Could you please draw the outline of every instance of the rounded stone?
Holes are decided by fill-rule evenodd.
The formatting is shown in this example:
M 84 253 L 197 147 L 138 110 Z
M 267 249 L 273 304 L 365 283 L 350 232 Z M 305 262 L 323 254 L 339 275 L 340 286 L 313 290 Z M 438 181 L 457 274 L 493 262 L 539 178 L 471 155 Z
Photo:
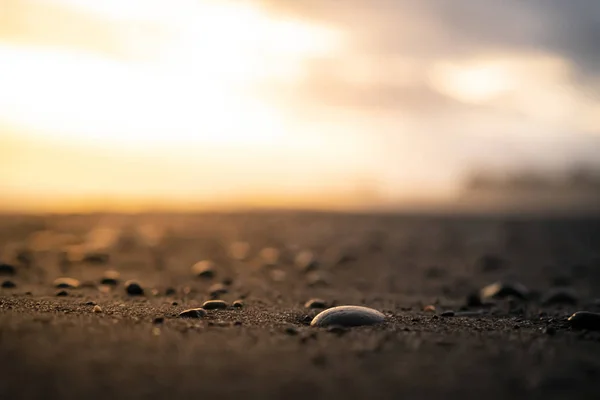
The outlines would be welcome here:
M 93 308 L 93 312 L 96 313 L 102 313 L 103 310 L 102 309 L 99 305 L 95 305 Z
M 380 312 L 370 308 L 359 306 L 339 306 L 337 307 L 331 308 L 320 313 L 311 321 L 311 326 L 320 327 L 326 327 L 334 325 L 347 327 L 367 325 L 373 325 L 381 323 L 385 320 L 385 316 Z
M 222 309 L 226 309 L 228 306 L 227 302 L 226 302 L 222 300 L 209 300 L 204 303 L 202 307 L 203 309 L 208 310 Z
M 138 282 L 130 280 L 125 283 L 125 290 L 127 294 L 134 296 L 140 296 L 144 294 L 144 290 Z
M 56 288 L 69 289 L 74 289 L 79 287 L 80 283 L 77 279 L 65 277 L 61 277 L 54 280 L 53 284 Z
M 200 278 L 205 278 L 207 279 L 212 278 L 216 275 L 215 270 L 215 263 L 209 260 L 204 260 L 196 263 L 191 267 L 192 274 Z
M 579 299 L 575 291 L 571 289 L 567 288 L 557 288 L 549 291 L 542 299 L 542 305 L 546 306 L 555 305 L 562 305 L 560 304 L 569 305 L 575 305 L 578 303 Z
M 16 270 L 15 267 L 9 264 L 4 263 L 0 262 L 0 275 L 14 275 L 16 274 Z
M 67 291 L 63 290 L 59 291 L 55 294 L 55 295 L 59 297 L 64 297 L 69 295 Z
M 297 254 L 294 261 L 295 265 L 300 269 L 304 271 L 310 271 L 316 269 L 318 266 L 318 262 L 314 253 L 308 250 L 304 250 Z
M 304 304 L 305 308 L 316 309 L 322 309 L 327 307 L 326 303 L 323 299 L 314 298 L 309 300 Z
M 205 317 L 207 315 L 206 311 L 202 308 L 193 308 L 195 309 L 190 309 L 182 311 L 178 316 L 180 318 L 195 318 L 197 319 Z
M 232 305 L 235 308 L 243 308 L 244 304 L 245 303 L 241 300 L 237 300 L 233 302 Z
M 568 320 L 573 328 L 575 329 L 596 330 L 600 330 L 600 314 L 591 312 L 583 311 L 578 311 L 568 318 Z
M 120 274 L 118 271 L 114 270 L 108 270 L 104 272 L 103 276 L 100 281 L 100 284 L 106 285 L 115 286 L 118 284 L 120 278 Z
M 209 294 L 213 297 L 217 297 L 221 295 L 222 294 L 224 294 L 228 293 L 228 289 L 225 285 L 220 283 L 217 283 L 210 286 L 209 290 Z
M 260 252 L 259 255 L 263 262 L 265 266 L 272 266 L 277 265 L 278 262 L 280 257 L 280 253 L 279 250 L 273 247 L 265 247 L 267 248 L 263 248 Z
M 239 261 L 243 261 L 247 259 L 250 251 L 250 243 L 239 241 L 241 242 L 235 242 L 231 244 L 229 250 L 230 256 L 234 259 Z
M 523 300 L 527 299 L 529 292 L 527 288 L 523 285 L 518 283 L 496 282 L 487 286 L 486 286 L 480 290 L 480 295 L 482 299 L 514 297 Z
M 6 280 L 2 282 L 1 287 L 7 289 L 11 289 L 16 287 L 16 285 L 13 281 L 7 280 Z

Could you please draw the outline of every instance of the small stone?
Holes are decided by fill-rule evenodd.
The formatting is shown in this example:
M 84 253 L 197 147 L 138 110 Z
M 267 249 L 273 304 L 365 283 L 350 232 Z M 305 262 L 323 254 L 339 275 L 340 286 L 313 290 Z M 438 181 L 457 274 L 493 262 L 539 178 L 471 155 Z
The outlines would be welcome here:
M 104 272 L 103 276 L 100 281 L 100 284 L 105 285 L 115 286 L 118 285 L 120 277 L 120 273 L 118 271 L 114 270 L 108 270 Z
M 216 275 L 215 268 L 215 263 L 209 260 L 204 260 L 196 263 L 192 266 L 191 270 L 193 275 L 199 278 L 209 279 L 214 277 Z
M 313 272 L 309 272 L 306 276 L 306 279 L 307 285 L 311 287 L 324 286 L 328 286 L 329 282 L 325 276 L 317 271 L 311 271 Z
M 111 286 L 105 285 L 100 285 L 98 288 L 98 290 L 102 293 L 106 294 L 111 292 L 112 288 Z
M 226 286 L 231 286 L 233 283 L 233 279 L 229 277 L 222 279 L 222 284 Z
M 332 325 L 327 328 L 327 332 L 335 334 L 339 336 L 340 336 L 348 332 L 348 329 L 345 327 L 338 325 Z
M 239 261 L 243 261 L 247 259 L 250 249 L 250 243 L 238 241 L 240 242 L 235 242 L 230 245 L 229 252 L 231 257 Z
M 311 321 L 311 326 L 322 327 L 337 325 L 346 327 L 366 325 L 372 325 L 381 323 L 385 320 L 385 316 L 380 312 L 370 308 L 358 306 L 341 306 L 337 307 L 331 308 L 320 313 Z
M 202 307 L 202 308 L 206 310 L 226 309 L 228 307 L 228 303 L 222 300 L 210 300 L 205 302 L 204 303 Z
M 517 283 L 497 282 L 484 287 L 480 291 L 480 296 L 482 299 L 514 297 L 522 300 L 526 300 L 529 294 L 528 289 L 524 285 Z
M 433 305 L 428 305 L 423 308 L 423 311 L 428 312 L 434 312 L 436 311 L 436 307 Z
M 542 305 L 546 306 L 557 305 L 575 305 L 578 303 L 579 299 L 575 291 L 571 289 L 567 288 L 557 288 L 549 291 L 542 299 Z
M 316 309 L 322 309 L 327 307 L 325 300 L 314 298 L 307 301 L 304 306 L 305 308 Z
M 267 248 L 263 248 L 260 252 L 259 255 L 265 266 L 273 266 L 277 265 L 278 262 L 280 257 L 280 253 L 278 249 L 271 247 L 265 247 Z
M 0 261 L 0 275 L 8 276 L 9 275 L 11 276 L 16 274 L 16 270 L 14 266 L 5 263 L 1 263 Z
M 158 289 L 154 288 L 152 288 L 150 292 L 152 296 L 156 296 L 155 297 L 159 295 L 160 293 Z
M 600 314 L 591 312 L 583 311 L 578 311 L 568 318 L 568 320 L 573 328 L 575 329 L 596 330 L 600 330 Z
M 442 318 L 443 317 L 453 317 L 455 314 L 456 313 L 452 310 L 448 310 L 446 311 L 445 311 L 440 314 Z
M 165 295 L 168 296 L 172 296 L 176 294 L 176 290 L 174 288 L 170 287 L 165 290 Z
M 110 258 L 109 254 L 105 253 L 97 252 L 89 252 L 84 255 L 82 261 L 86 263 L 93 264 L 104 264 L 108 263 Z
M 95 305 L 93 308 L 93 312 L 96 313 L 102 313 L 103 310 L 102 309 L 99 305 Z
M 299 332 L 297 328 L 293 326 L 289 326 L 285 328 L 284 332 L 289 335 L 292 336 L 298 335 Z
M 228 288 L 224 285 L 220 283 L 217 283 L 212 285 L 209 289 L 209 293 L 211 297 L 216 298 L 222 294 L 224 294 L 228 293 Z
M 483 272 L 494 272 L 505 268 L 507 264 L 505 260 L 501 257 L 496 255 L 491 254 L 487 254 L 482 256 L 477 263 L 478 269 Z
M 85 303 L 85 305 L 90 306 L 94 306 L 97 304 L 93 301 L 89 301 Z
M 233 302 L 232 305 L 235 308 L 243 308 L 244 304 L 245 303 L 241 300 L 237 300 Z
M 241 321 L 235 321 L 233 325 L 236 326 L 242 326 L 243 324 L 243 322 Z
M 206 311 L 202 308 L 195 308 L 193 309 L 189 309 L 181 312 L 178 316 L 180 318 L 195 318 L 197 319 L 205 317 L 207 315 Z
M 299 253 L 295 258 L 294 264 L 300 269 L 305 272 L 315 270 L 318 266 L 318 262 L 315 255 L 310 250 L 306 250 Z
M 271 279 L 276 282 L 281 282 L 285 281 L 286 277 L 286 272 L 282 270 L 276 269 L 277 270 L 272 270 L 270 273 Z
M 69 295 L 67 291 L 63 290 L 56 292 L 56 296 L 60 297 L 64 297 Z
M 153 324 L 163 324 L 164 322 L 164 318 L 162 317 L 156 317 L 155 319 L 154 317 Z
M 63 278 L 58 278 L 54 280 L 53 285 L 57 288 L 70 289 L 74 289 L 80 287 L 80 283 L 77 279 L 65 277 L 61 277 Z
M 138 282 L 130 280 L 125 283 L 125 289 L 126 293 L 132 296 L 139 296 L 144 295 L 144 290 Z
M 1 285 L 1 287 L 7 289 L 11 289 L 16 287 L 16 285 L 13 281 L 7 280 L 5 280 Z
M 483 305 L 479 293 L 475 292 L 469 294 L 466 299 L 466 303 L 467 307 L 479 307 Z
M 178 306 L 179 303 L 176 301 L 174 301 L 170 304 L 173 306 Z

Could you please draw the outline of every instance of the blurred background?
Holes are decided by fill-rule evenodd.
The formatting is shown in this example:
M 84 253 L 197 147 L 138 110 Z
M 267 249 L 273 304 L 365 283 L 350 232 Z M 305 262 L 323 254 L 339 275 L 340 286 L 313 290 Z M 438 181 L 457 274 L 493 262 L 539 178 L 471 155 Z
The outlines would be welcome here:
M 596 0 L 463 0 L 422 2 L 401 0 L 0 0 L 0 210 L 26 212 L 181 210 L 249 208 L 293 208 L 399 210 L 588 210 L 600 205 L 600 3 Z

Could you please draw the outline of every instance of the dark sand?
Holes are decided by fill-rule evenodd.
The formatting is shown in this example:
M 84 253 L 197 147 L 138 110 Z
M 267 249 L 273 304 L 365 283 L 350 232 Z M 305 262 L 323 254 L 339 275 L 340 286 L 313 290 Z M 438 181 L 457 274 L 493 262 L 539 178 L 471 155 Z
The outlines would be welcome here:
M 160 399 L 183 398 L 208 399 L 240 398 L 251 399 L 384 399 L 466 399 L 597 399 L 600 395 L 600 332 L 571 330 L 566 318 L 577 310 L 600 311 L 600 219 L 591 217 L 518 217 L 368 216 L 304 213 L 249 213 L 237 214 L 111 216 L 107 215 L 28 217 L 6 216 L 0 218 L 0 260 L 16 266 L 17 275 L 0 277 L 16 282 L 16 288 L 0 289 L 0 399 Z M 333 305 L 365 305 L 382 311 L 389 317 L 384 325 L 333 332 L 307 325 L 318 310 L 305 310 L 304 303 L 315 296 Z M 79 262 L 72 247 L 71 262 L 64 262 L 60 251 L 67 242 L 80 243 L 89 231 L 100 226 L 119 227 L 119 239 L 110 245 L 110 262 Z M 529 301 L 502 299 L 487 307 L 465 306 L 468 293 L 499 279 L 515 280 L 532 290 Z M 232 281 L 228 293 L 219 296 L 230 303 L 244 296 L 244 308 L 209 311 L 207 318 L 187 321 L 176 317 L 181 310 L 199 306 L 210 297 L 208 287 L 229 277 Z M 540 297 L 557 285 L 569 285 L 579 297 L 578 304 L 541 305 Z M 302 272 L 291 261 L 298 249 L 312 249 L 322 262 L 314 274 Z M 266 245 L 288 250 L 276 267 L 263 267 L 256 254 Z M 95 284 L 67 290 L 68 296 L 58 297 L 51 281 L 64 275 Z M 216 276 L 210 280 L 191 277 L 190 265 L 204 258 L 216 262 Z M 227 246 L 238 239 L 250 242 L 249 260 L 239 261 L 227 256 Z M 108 292 L 97 284 L 106 269 L 120 270 L 122 282 Z M 146 295 L 134 298 L 125 293 L 123 281 L 136 278 L 145 289 Z M 441 317 L 443 310 L 484 310 L 481 316 Z M 484 255 L 497 255 L 503 262 L 483 268 L 477 261 Z M 338 264 L 335 248 L 346 247 L 346 260 Z M 136 226 L 153 225 L 146 236 L 136 234 Z M 437 312 L 423 312 L 424 305 L 435 305 Z M 167 288 L 174 288 L 175 294 L 165 295 Z M 97 314 L 91 301 L 103 309 Z M 162 316 L 163 324 L 152 322 Z

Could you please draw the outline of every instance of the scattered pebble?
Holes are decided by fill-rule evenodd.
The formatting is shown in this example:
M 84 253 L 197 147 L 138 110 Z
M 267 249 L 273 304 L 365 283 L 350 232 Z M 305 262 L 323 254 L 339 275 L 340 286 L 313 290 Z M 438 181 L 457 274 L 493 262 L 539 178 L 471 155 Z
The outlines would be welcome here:
M 285 328 L 284 332 L 289 335 L 292 336 L 298 335 L 299 332 L 297 328 L 293 326 L 289 326 Z
M 178 306 L 179 303 L 176 301 L 174 301 L 170 304 L 173 306 Z
M 63 290 L 56 292 L 56 296 L 60 297 L 64 297 L 69 295 L 67 291 Z
M 323 299 L 314 298 L 307 301 L 304 306 L 305 308 L 316 309 L 322 309 L 327 307 L 326 303 Z
M 514 297 L 523 300 L 527 299 L 529 292 L 527 288 L 524 285 L 517 283 L 497 282 L 484 287 L 480 291 L 480 295 L 482 299 Z
M 579 299 L 575 291 L 571 289 L 567 288 L 557 288 L 549 291 L 542 299 L 542 305 L 546 306 L 555 305 L 575 305 L 578 303 Z
M 16 274 L 16 270 L 14 266 L 5 263 L 1 263 L 0 261 L 0 275 L 14 275 Z
M 120 273 L 118 271 L 114 270 L 108 270 L 104 272 L 103 276 L 100 281 L 100 284 L 105 285 L 115 286 L 118 285 L 120 277 Z
M 164 318 L 162 317 L 156 317 L 155 319 L 154 317 L 153 324 L 163 324 L 164 322 Z
M 312 287 L 319 286 L 327 286 L 330 284 L 329 283 L 325 276 L 320 273 L 317 271 L 311 271 L 313 272 L 310 272 L 306 275 L 306 279 L 307 285 Z
M 233 279 L 229 277 L 222 279 L 222 284 L 226 286 L 231 286 L 233 283 Z
M 443 312 L 440 314 L 442 317 L 453 317 L 455 314 L 456 313 L 452 310 L 448 310 Z
M 74 289 L 80 287 L 80 283 L 77 279 L 65 277 L 61 277 L 54 280 L 53 285 L 57 288 L 70 289 Z
M 165 295 L 168 296 L 172 296 L 176 294 L 176 290 L 174 288 L 170 287 L 165 290 Z
M 231 257 L 239 261 L 243 261 L 247 259 L 250 249 L 249 243 L 239 241 L 241 242 L 235 242 L 230 245 L 229 252 Z
M 491 254 L 488 254 L 481 256 L 477 263 L 478 269 L 483 272 L 494 272 L 505 268 L 507 265 L 506 261 L 502 257 L 495 255 Z
M 222 300 L 210 300 L 205 302 L 204 303 L 202 307 L 202 308 L 206 310 L 225 309 L 228 307 L 228 303 Z
M 103 310 L 102 309 L 99 305 L 95 305 L 93 308 L 93 312 L 96 313 L 102 313 Z
M 294 262 L 297 267 L 306 272 L 314 270 L 318 267 L 318 262 L 314 253 L 308 250 L 306 250 L 297 254 Z
M 144 290 L 139 283 L 131 280 L 125 283 L 125 289 L 126 293 L 132 296 L 139 296 L 144 295 Z
M 178 316 L 180 318 L 202 318 L 206 316 L 207 315 L 206 311 L 202 308 L 196 308 L 192 309 L 189 309 L 181 312 Z
M 212 278 L 216 275 L 215 268 L 215 263 L 209 260 L 204 260 L 196 263 L 192 266 L 191 270 L 193 275 L 197 277 L 202 278 L 208 279 Z
M 97 304 L 93 301 L 89 301 L 85 303 L 85 305 L 90 306 L 94 306 Z
M 277 249 L 273 247 L 265 247 L 267 248 L 263 248 L 260 252 L 259 255 L 263 262 L 265 266 L 275 266 L 279 262 L 280 256 L 280 251 Z
M 86 263 L 93 264 L 104 264 L 108 263 L 110 258 L 109 254 L 105 253 L 97 252 L 89 252 L 91 253 L 86 253 L 83 257 L 82 261 Z
M 568 318 L 568 320 L 573 328 L 575 329 L 596 330 L 600 330 L 600 314 L 591 312 L 583 311 L 578 311 Z
M 216 283 L 212 285 L 211 285 L 209 289 L 209 293 L 211 297 L 215 298 L 221 295 L 221 294 L 225 294 L 228 293 L 228 288 L 224 285 L 220 283 Z
M 370 308 L 358 306 L 341 306 L 337 307 L 331 308 L 320 313 L 311 321 L 311 326 L 324 327 L 335 325 L 348 327 L 352 326 L 371 325 L 381 323 L 385 320 L 385 316 L 380 312 Z
M 232 305 L 235 308 L 243 308 L 244 304 L 245 303 L 241 300 L 237 300 L 233 302 Z
M 16 287 L 16 285 L 13 281 L 7 280 L 5 280 L 1 285 L 1 287 L 7 289 L 11 289 Z
M 286 272 L 282 270 L 276 269 L 277 270 L 272 270 L 270 273 L 271 279 L 276 282 L 281 282 L 285 281 L 286 277 Z
M 428 312 L 434 312 L 436 311 L 436 307 L 433 305 L 428 305 L 423 308 L 423 311 Z

